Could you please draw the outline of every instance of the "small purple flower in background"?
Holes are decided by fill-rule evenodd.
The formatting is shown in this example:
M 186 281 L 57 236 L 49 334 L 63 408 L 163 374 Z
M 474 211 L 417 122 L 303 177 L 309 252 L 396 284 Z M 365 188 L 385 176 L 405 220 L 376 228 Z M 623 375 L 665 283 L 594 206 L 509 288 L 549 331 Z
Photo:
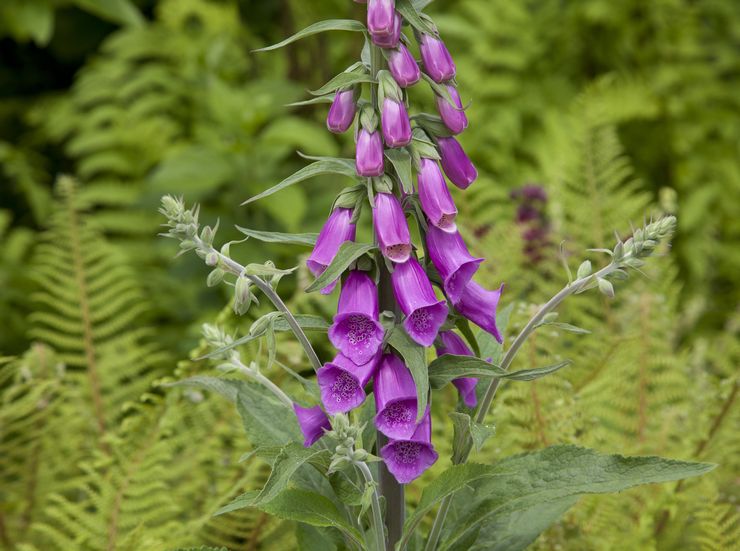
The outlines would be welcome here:
M 343 284 L 339 299 L 338 309 L 328 333 L 329 338 L 333 345 L 345 356 L 358 365 L 364 364 L 371 360 L 377 353 L 383 340 L 384 330 L 378 321 L 379 311 L 377 289 L 375 283 L 365 272 L 355 270 L 350 272 Z
M 412 249 L 409 228 L 401 204 L 393 194 L 385 193 L 380 193 L 375 196 L 375 205 L 373 209 L 373 222 L 381 253 L 387 258 L 396 263 L 403 263 L 408 260 Z
M 367 8 L 367 28 L 371 35 L 384 36 L 393 35 L 396 14 L 395 13 L 395 0 L 369 0 Z
M 443 170 L 452 183 L 462 189 L 466 189 L 476 179 L 478 174 L 476 169 L 466 154 L 457 140 L 453 137 L 439 137 L 437 140 Z
M 446 232 L 456 232 L 455 218 L 457 214 L 457 210 L 441 171 L 436 160 L 427 158 L 421 158 L 418 176 L 418 191 L 422 209 L 432 225 Z
M 411 258 L 405 263 L 396 265 L 392 277 L 392 283 L 395 297 L 403 313 L 406 317 L 403 323 L 405 330 L 414 341 L 423 346 L 431 346 L 440 328 L 446 320 L 448 311 L 445 301 L 437 298 L 426 273 L 415 258 Z
M 420 49 L 425 72 L 436 82 L 439 83 L 450 80 L 455 76 L 456 68 L 451 56 L 443 41 L 437 38 L 427 34 L 422 34 L 420 41 Z
M 427 232 L 426 241 L 430 258 L 443 280 L 444 288 L 449 299 L 454 303 L 458 302 L 465 287 L 477 270 L 484 259 L 473 257 L 469 252 L 459 232 L 448 232 L 430 225 Z
M 383 137 L 387 146 L 393 148 L 403 147 L 411 142 L 412 135 L 409 117 L 404 103 L 389 97 L 386 97 L 383 102 L 381 122 Z
M 393 25 L 390 34 L 380 33 L 370 33 L 372 42 L 377 46 L 384 48 L 394 48 L 399 44 L 403 20 L 401 16 L 396 12 L 394 16 Z
M 379 132 L 375 131 L 371 132 L 363 128 L 359 132 L 356 147 L 356 168 L 358 176 L 368 177 L 379 176 L 384 173 L 384 157 L 382 140 Z
M 351 223 L 353 209 L 343 208 L 336 208 L 331 214 L 318 236 L 316 244 L 307 261 L 307 266 L 312 273 L 316 277 L 322 274 L 333 260 L 342 244 L 347 241 L 354 241 L 357 227 Z M 321 294 L 330 294 L 335 287 L 337 279 L 321 290 Z
M 319 405 L 308 408 L 303 407 L 294 402 L 293 407 L 296 414 L 300 429 L 304 437 L 304 447 L 310 447 L 323 436 L 325 430 L 331 430 L 331 424 L 328 418 Z
M 493 336 L 500 344 L 504 341 L 496 325 L 496 310 L 504 285 L 493 291 L 487 290 L 475 282 L 471 280 L 465 287 L 460 300 L 455 305 L 455 309 L 463 316 L 474 323 Z
M 385 354 L 381 359 L 374 381 L 374 391 L 377 414 L 375 418 L 375 424 L 377 429 L 390 438 L 408 438 L 412 436 L 416 429 L 417 399 L 416 386 L 409 370 L 399 358 L 392 354 Z
M 424 417 L 411 438 L 399 440 L 392 440 L 380 450 L 380 454 L 389 470 L 400 484 L 405 484 L 409 483 L 417 478 L 437 461 L 438 455 L 431 442 L 431 417 L 428 409 Z
M 334 133 L 342 133 L 349 129 L 355 118 L 357 107 L 355 93 L 354 89 L 340 90 L 336 94 L 329 110 L 327 118 L 327 128 Z
M 524 247 L 524 252 L 530 262 L 536 263 L 544 259 L 544 252 L 550 244 L 549 238 L 550 227 L 546 212 L 548 196 L 544 188 L 535 184 L 528 184 L 512 191 L 510 195 L 512 199 L 519 201 L 516 217 L 517 224 L 522 226 L 522 237 L 525 242 Z
M 322 401 L 327 412 L 332 415 L 339 413 L 345 413 L 361 405 L 366 397 L 364 387 L 372 377 L 377 367 L 379 356 L 377 355 L 364 365 L 357 365 L 348 358 L 340 353 L 331 361 L 326 364 L 316 372 Z
M 444 331 L 439 334 L 441 342 L 441 346 L 437 346 L 436 350 L 438 357 L 447 354 L 467 356 L 473 356 L 474 354 L 460 336 L 451 331 Z M 459 378 L 452 381 L 464 402 L 467 407 L 472 408 L 477 405 L 476 386 L 479 379 L 473 378 Z
M 394 79 L 400 87 L 405 88 L 414 84 L 420 80 L 421 76 L 421 71 L 416 61 L 406 46 L 401 43 L 398 47 L 390 52 L 388 56 L 388 67 Z
M 447 83 L 446 87 L 455 105 L 450 104 L 444 97 L 437 95 L 436 100 L 437 107 L 442 120 L 449 130 L 454 134 L 459 134 L 467 128 L 468 124 L 468 120 L 464 110 L 462 108 L 462 102 L 457 87 Z

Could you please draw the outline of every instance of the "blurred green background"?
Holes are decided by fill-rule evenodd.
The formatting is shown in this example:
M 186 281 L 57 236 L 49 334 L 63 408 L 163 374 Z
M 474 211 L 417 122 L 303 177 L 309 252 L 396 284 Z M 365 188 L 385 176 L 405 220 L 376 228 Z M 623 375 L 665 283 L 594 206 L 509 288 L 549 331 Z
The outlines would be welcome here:
M 152 385 L 163 378 L 203 372 L 204 365 L 180 360 L 199 355 L 200 323 L 216 319 L 243 332 L 250 326 L 228 314 L 228 289 L 207 289 L 201 261 L 189 256 L 173 261 L 174 243 L 159 239 L 158 197 L 168 192 L 201 204 L 204 223 L 220 220 L 222 241 L 241 238 L 234 225 L 277 231 L 318 231 L 342 182 L 340 177 L 315 179 L 243 208 L 240 203 L 306 164 L 295 151 L 316 155 L 352 157 L 352 136 L 333 136 L 324 127 L 326 105 L 286 108 L 357 60 L 363 42 L 353 33 L 322 34 L 269 54 L 249 53 L 323 18 L 363 18 L 364 7 L 348 0 L 3 0 L 0 6 L 0 371 L 0 456 L 12 459 L 0 468 L 0 543 L 10 549 L 164 549 L 211 544 L 253 549 L 294 547 L 293 531 L 248 512 L 214 521 L 209 515 L 238 490 L 257 485 L 265 470 L 235 464 L 246 446 L 231 408 L 207 397 Z M 512 328 L 565 281 L 558 251 L 575 270 L 587 249 L 607 246 L 651 215 L 677 214 L 680 227 L 670 254 L 644 280 L 627 282 L 615 302 L 585 297 L 566 309 L 561 319 L 586 326 L 593 335 L 531 344 L 529 363 L 560 355 L 576 359 L 573 370 L 527 388 L 507 387 L 494 414 L 501 433 L 486 459 L 558 442 L 580 442 L 608 451 L 660 454 L 722 463 L 706 481 L 628 492 L 619 500 L 588 499 L 536 544 L 546 549 L 730 549 L 737 544 L 737 368 L 740 313 L 740 3 L 733 0 L 446 0 L 428 6 L 457 63 L 459 84 L 471 124 L 461 140 L 482 174 L 468 193 L 456 193 L 463 232 L 487 263 L 480 275 L 488 286 L 507 281 L 504 301 L 515 304 Z M 249 241 L 232 249 L 239 260 L 298 265 L 308 251 Z M 301 294 L 308 277 L 304 270 L 280 285 L 296 311 L 331 316 L 331 300 Z M 286 340 L 281 349 L 284 363 L 299 365 L 299 351 Z M 432 94 L 418 86 L 411 92 L 417 104 L 431 108 Z M 528 199 L 525 184 L 542 187 L 548 200 Z M 449 428 L 439 399 L 438 438 Z M 190 445 L 200 438 L 214 440 L 195 453 Z M 325 342 L 316 343 L 325 358 L 331 353 Z

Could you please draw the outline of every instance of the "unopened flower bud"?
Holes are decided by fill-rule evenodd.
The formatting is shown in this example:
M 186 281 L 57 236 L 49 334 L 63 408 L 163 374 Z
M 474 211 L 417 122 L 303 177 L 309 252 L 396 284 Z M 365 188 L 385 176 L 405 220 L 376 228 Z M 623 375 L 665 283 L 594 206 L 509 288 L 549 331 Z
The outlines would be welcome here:
M 328 113 L 327 120 L 327 126 L 330 131 L 334 133 L 342 133 L 349 129 L 355 118 L 357 108 L 355 89 L 339 90 L 336 94 Z
M 384 156 L 383 145 L 380 133 L 376 131 L 370 132 L 362 128 L 359 132 L 357 139 L 356 150 L 356 169 L 359 176 L 369 177 L 380 176 L 384 171 Z
M 421 71 L 416 61 L 406 46 L 402 42 L 396 49 L 392 50 L 388 56 L 388 67 L 393 77 L 399 86 L 403 88 L 409 87 L 419 81 L 421 77 Z
M 426 34 L 422 34 L 420 41 L 420 49 L 425 71 L 435 82 L 440 83 L 451 79 L 455 76 L 456 68 L 451 56 L 444 43 L 439 38 Z

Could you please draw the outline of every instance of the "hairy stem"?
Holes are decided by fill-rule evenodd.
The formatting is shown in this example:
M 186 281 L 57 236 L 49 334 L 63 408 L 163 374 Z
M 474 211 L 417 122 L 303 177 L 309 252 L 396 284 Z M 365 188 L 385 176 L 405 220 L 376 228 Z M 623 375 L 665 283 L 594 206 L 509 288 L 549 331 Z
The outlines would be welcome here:
M 516 337 L 511 346 L 504 356 L 500 367 L 507 371 L 520 349 L 539 324 L 543 321 L 546 315 L 554 310 L 568 297 L 586 288 L 590 283 L 606 276 L 618 269 L 618 264 L 612 263 L 593 274 L 579 279 L 569 284 L 562 289 L 538 310 Z M 441 532 L 453 498 L 454 494 L 450 494 L 443 499 L 436 516 L 424 551 L 433 551 L 437 546 Z M 474 416 L 475 422 L 482 423 L 485 419 L 500 385 L 502 379 L 492 379 L 487 388 Z M 472 449 L 472 442 L 468 436 L 464 445 L 460 463 L 466 463 Z
M 275 307 L 279 311 L 283 314 L 292 331 L 304 350 L 315 371 L 321 368 L 322 365 L 316 353 L 302 328 L 280 297 L 270 285 L 260 277 L 254 276 L 246 275 L 244 266 L 217 251 L 212 247 L 206 244 L 197 237 L 195 240 L 200 249 L 210 253 L 217 253 L 219 260 L 219 264 L 238 277 L 241 276 L 248 279 L 265 294 Z
M 377 489 L 374 489 L 371 498 L 371 507 L 373 515 L 373 526 L 375 531 L 377 546 L 379 551 L 386 551 L 387 548 L 385 539 L 384 524 Z M 375 485 L 375 481 L 369 468 L 365 462 L 356 462 L 356 465 L 364 477 L 366 484 L 370 484 Z
M 284 392 L 268 378 L 257 371 L 243 364 L 237 354 L 233 354 L 230 360 L 231 364 L 235 366 L 240 372 L 264 386 L 274 394 L 276 398 L 292 410 L 293 406 L 293 402 L 288 395 Z

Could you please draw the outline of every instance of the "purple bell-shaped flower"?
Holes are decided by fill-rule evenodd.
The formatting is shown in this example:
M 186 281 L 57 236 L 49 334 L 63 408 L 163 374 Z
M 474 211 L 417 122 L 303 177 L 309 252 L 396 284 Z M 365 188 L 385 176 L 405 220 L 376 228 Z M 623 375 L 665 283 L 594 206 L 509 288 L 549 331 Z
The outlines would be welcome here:
M 426 273 L 415 258 L 410 258 L 405 264 L 396 264 L 392 277 L 392 283 L 395 297 L 405 317 L 403 325 L 407 333 L 414 341 L 423 346 L 432 346 L 439 329 L 446 321 L 448 310 L 445 300 L 439 300 L 436 296 Z
M 319 405 L 309 408 L 305 408 L 294 402 L 293 407 L 296 414 L 300 429 L 304 437 L 304 446 L 309 447 L 322 437 L 325 431 L 331 430 L 331 425 L 328 418 Z
M 388 469 L 400 484 L 408 484 L 420 476 L 437 461 L 438 455 L 431 442 L 431 420 L 429 410 L 428 410 L 412 436 L 407 439 L 392 440 L 380 450 L 380 454 Z
M 313 250 L 307 261 L 307 266 L 315 277 L 321 275 L 332 262 L 342 244 L 347 241 L 355 241 L 356 227 L 351 221 L 353 209 L 343 208 L 335 208 L 320 232 Z M 330 294 L 335 287 L 337 279 L 321 290 L 321 294 Z
M 444 288 L 447 295 L 453 303 L 458 302 L 464 288 L 478 269 L 479 265 L 483 262 L 483 258 L 475 258 L 469 252 L 462 238 L 458 232 L 448 232 L 430 225 L 427 232 L 426 241 L 430 258 L 443 280 Z

